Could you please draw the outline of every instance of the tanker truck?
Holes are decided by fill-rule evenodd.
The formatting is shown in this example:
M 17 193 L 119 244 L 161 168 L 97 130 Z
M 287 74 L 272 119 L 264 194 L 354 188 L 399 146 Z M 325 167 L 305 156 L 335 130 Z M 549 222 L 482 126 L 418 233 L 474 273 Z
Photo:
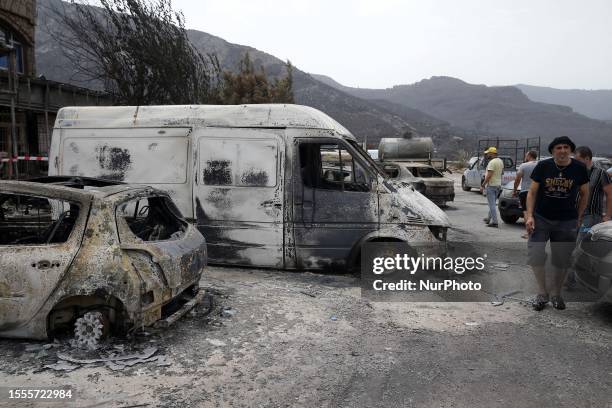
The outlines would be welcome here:
M 444 207 L 450 201 L 454 201 L 454 182 L 443 175 L 443 171 L 448 171 L 445 158 L 433 158 L 433 140 L 429 137 L 409 137 L 397 138 L 382 138 L 379 144 L 378 157 L 384 171 L 390 178 L 411 183 L 422 182 L 425 186 L 424 195 L 439 206 Z

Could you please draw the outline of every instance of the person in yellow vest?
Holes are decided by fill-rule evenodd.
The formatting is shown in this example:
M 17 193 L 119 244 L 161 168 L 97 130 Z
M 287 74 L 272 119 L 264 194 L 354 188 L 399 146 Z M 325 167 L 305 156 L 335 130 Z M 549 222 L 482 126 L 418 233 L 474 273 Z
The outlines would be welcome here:
M 498 228 L 497 208 L 496 201 L 501 191 L 502 176 L 504 165 L 502 160 L 497 157 L 497 147 L 489 147 L 484 153 L 489 161 L 487 165 L 485 178 L 481 186 L 481 193 L 486 187 L 486 193 L 489 209 L 488 217 L 484 218 L 484 220 L 488 227 Z

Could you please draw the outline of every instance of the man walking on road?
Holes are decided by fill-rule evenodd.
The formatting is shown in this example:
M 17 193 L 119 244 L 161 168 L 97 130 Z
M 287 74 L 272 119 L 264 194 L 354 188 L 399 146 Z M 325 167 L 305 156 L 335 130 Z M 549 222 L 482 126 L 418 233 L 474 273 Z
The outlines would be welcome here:
M 554 139 L 548 147 L 553 158 L 538 162 L 531 175 L 532 182 L 527 197 L 526 229 L 529 235 L 528 248 L 528 263 L 533 269 L 539 291 L 533 302 L 533 309 L 539 311 L 544 309 L 549 300 L 549 292 L 546 285 L 545 270 L 546 253 L 545 249 L 547 241 L 551 241 L 551 261 L 553 268 L 551 287 L 551 299 L 553 307 L 560 310 L 565 309 L 565 304 L 561 296 L 561 290 L 575 245 L 578 226 L 581 222 L 587 204 L 589 180 L 585 165 L 569 156 L 575 149 L 575 145 L 566 135 Z M 580 197 L 577 210 L 576 205 L 578 196 Z
M 598 167 L 594 166 L 592 159 L 593 155 L 591 149 L 585 146 L 581 146 L 576 149 L 575 158 L 586 166 L 589 178 L 589 197 L 585 211 L 582 215 L 582 223 L 581 227 L 587 229 L 601 222 L 609 221 L 612 214 L 612 184 L 607 176 L 606 171 Z M 579 234 L 580 241 L 587 233 Z M 604 208 L 604 195 L 606 198 L 607 208 Z
M 594 166 L 592 159 L 593 155 L 591 149 L 585 146 L 576 147 L 575 158 L 586 166 L 589 179 L 589 191 L 587 205 L 582 217 L 582 223 L 579 225 L 578 236 L 576 244 L 579 245 L 586 235 L 592 226 L 602 222 L 609 221 L 612 214 L 612 185 L 604 169 Z M 572 269 L 568 274 L 566 284 L 569 289 L 575 288 L 576 283 L 575 275 Z M 607 208 L 604 208 L 604 195 L 606 198 Z
M 524 161 L 520 166 L 516 174 L 513 191 L 513 196 L 517 196 L 517 190 L 520 183 L 520 191 L 518 194 L 520 205 L 523 211 L 523 216 L 526 221 L 526 215 L 527 207 L 526 202 L 527 196 L 531 183 L 531 174 L 537 163 L 538 152 L 531 150 L 526 153 Z M 524 238 L 528 238 L 527 233 L 521 237 Z
M 497 147 L 490 147 L 484 152 L 489 161 L 486 170 L 485 178 L 481 186 L 481 193 L 486 188 L 486 193 L 489 209 L 489 215 L 484 220 L 488 227 L 498 227 L 496 200 L 501 190 L 502 175 L 504 166 L 503 161 L 497 157 Z

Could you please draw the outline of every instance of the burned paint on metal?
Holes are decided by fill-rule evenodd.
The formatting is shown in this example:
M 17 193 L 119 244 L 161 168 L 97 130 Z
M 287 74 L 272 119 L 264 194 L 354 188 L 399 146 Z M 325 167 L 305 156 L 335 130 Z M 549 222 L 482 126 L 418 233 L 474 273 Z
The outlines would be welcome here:
M 203 180 L 206 185 L 232 185 L 231 162 L 228 160 L 209 160 L 206 162 L 206 166 L 203 171 Z
M 100 169 L 110 171 L 110 173 L 99 176 L 103 178 L 116 181 L 122 181 L 125 179 L 126 173 L 132 166 L 131 155 L 128 149 L 124 149 L 117 147 L 112 147 L 108 145 L 100 145 L 96 147 L 96 158 L 98 161 Z
M 232 203 L 230 197 L 231 191 L 228 189 L 224 189 L 219 188 L 215 189 L 214 188 L 206 198 L 206 202 L 210 203 L 214 207 L 222 211 L 230 210 Z
M 268 174 L 263 170 L 249 169 L 242 174 L 241 179 L 241 185 L 244 186 L 262 186 L 262 187 L 267 185 L 269 180 Z
M 206 221 L 209 219 L 208 218 L 202 206 L 202 204 L 199 197 L 195 197 L 196 207 L 196 212 L 195 210 L 196 215 L 196 219 L 199 225 L 202 221 Z
M 107 145 L 96 147 L 97 158 L 102 169 L 106 169 L 114 171 L 125 171 L 131 168 L 131 156 L 128 150 L 115 147 L 110 147 Z

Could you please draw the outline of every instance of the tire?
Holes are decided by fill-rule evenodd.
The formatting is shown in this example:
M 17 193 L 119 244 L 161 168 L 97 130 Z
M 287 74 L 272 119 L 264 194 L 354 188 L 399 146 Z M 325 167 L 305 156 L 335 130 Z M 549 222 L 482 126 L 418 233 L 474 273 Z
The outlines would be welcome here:
M 508 215 L 500 214 L 501 216 L 502 221 L 507 224 L 515 224 L 519 218 L 519 216 L 517 215 Z
M 462 182 L 461 184 L 462 190 L 467 192 L 471 191 L 471 187 L 467 186 L 465 176 L 462 177 Z

